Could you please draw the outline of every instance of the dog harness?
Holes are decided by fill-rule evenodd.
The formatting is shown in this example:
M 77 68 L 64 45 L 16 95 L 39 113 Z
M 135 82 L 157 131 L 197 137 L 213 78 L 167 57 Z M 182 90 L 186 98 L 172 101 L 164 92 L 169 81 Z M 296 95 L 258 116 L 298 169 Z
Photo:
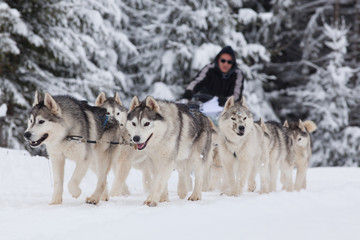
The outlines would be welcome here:
M 93 144 L 102 143 L 107 143 L 113 145 L 127 145 L 133 147 L 134 147 L 135 151 L 137 149 L 137 145 L 131 142 L 126 141 L 123 137 L 122 139 L 123 140 L 119 142 L 109 141 L 105 141 L 97 140 L 99 141 L 94 140 L 90 140 L 86 139 L 81 136 L 69 135 L 71 136 L 67 136 L 64 138 L 68 141 L 74 141 L 78 143 L 89 143 Z
M 105 118 L 105 120 L 103 124 L 103 126 L 104 128 L 107 123 L 109 118 L 109 115 L 106 115 Z

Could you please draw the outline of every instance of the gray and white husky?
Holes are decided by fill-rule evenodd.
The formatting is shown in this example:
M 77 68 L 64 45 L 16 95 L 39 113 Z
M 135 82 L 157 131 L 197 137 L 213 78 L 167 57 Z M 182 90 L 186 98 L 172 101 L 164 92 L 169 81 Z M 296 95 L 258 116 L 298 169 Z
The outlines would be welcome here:
M 230 97 L 225 104 L 219 120 L 219 154 L 224 166 L 226 182 L 228 189 L 224 193 L 231 196 L 238 196 L 242 194 L 245 183 L 249 180 L 250 174 L 251 173 L 255 174 L 259 172 L 261 184 L 260 193 L 267 193 L 269 190 L 268 184 L 269 180 L 269 174 L 268 170 L 269 156 L 268 143 L 265 137 L 264 131 L 259 124 L 255 124 L 251 113 L 248 108 L 245 98 L 243 97 L 241 102 L 234 102 L 234 98 Z M 249 186 L 249 190 L 255 190 L 255 183 L 250 177 Z
M 193 191 L 189 199 L 193 201 L 201 199 L 204 177 L 204 172 L 209 170 L 211 155 L 211 129 L 209 119 L 198 111 L 190 112 L 187 106 L 166 101 L 156 100 L 153 97 L 149 96 L 141 103 L 136 95 L 130 105 L 126 126 L 132 138 L 133 142 L 137 144 L 138 150 L 148 157 L 152 165 L 153 175 L 150 193 L 144 203 L 149 206 L 156 206 L 159 202 L 168 201 L 167 184 L 169 178 L 174 168 L 178 169 L 179 175 L 178 193 L 180 197 L 186 196 L 188 189 L 189 169 L 194 170 L 195 176 L 195 182 Z
M 117 120 L 106 117 L 106 109 L 90 106 L 84 101 L 80 101 L 68 96 L 52 96 L 48 93 L 45 94 L 44 98 L 36 91 L 32 109 L 29 115 L 28 126 L 24 134 L 25 139 L 28 141 L 31 147 L 37 147 L 44 144 L 52 163 L 54 188 L 52 199 L 50 204 L 62 204 L 65 159 L 70 159 L 76 161 L 76 166 L 73 174 L 68 184 L 68 190 L 74 198 L 80 197 L 81 191 L 79 185 L 90 165 L 97 166 L 95 170 L 98 178 L 97 186 L 93 194 L 85 200 L 88 203 L 97 204 L 105 190 L 107 173 L 110 167 L 115 147 L 106 142 L 113 141 L 118 141 L 120 135 Z M 79 138 L 90 141 L 103 142 L 96 144 L 79 144 L 75 141 L 69 141 L 70 138 Z M 104 201 L 108 199 L 106 190 L 103 197 Z
M 317 128 L 316 124 L 312 121 L 309 120 L 305 121 L 300 120 L 297 122 L 290 122 L 290 124 L 287 120 L 283 123 L 288 137 L 287 146 L 288 152 L 286 164 L 282 169 L 281 174 L 281 181 L 286 191 L 290 191 L 294 190 L 299 191 L 302 189 L 306 189 L 306 175 L 309 163 L 311 158 L 312 152 L 312 141 L 310 133 L 314 132 Z M 297 169 L 295 184 L 293 186 L 292 171 L 295 166 Z
M 260 118 L 259 124 L 263 129 L 268 142 L 269 156 L 270 190 L 271 192 L 276 191 L 277 181 L 278 176 L 280 168 L 283 168 L 289 165 L 289 163 L 286 163 L 288 154 L 287 144 L 288 142 L 288 138 L 284 128 L 280 123 L 272 121 L 264 122 Z
M 127 111 L 128 111 L 124 106 L 117 92 L 115 93 L 114 97 L 111 97 L 107 98 L 105 93 L 101 92 L 98 96 L 95 101 L 95 106 L 101 107 L 106 109 L 107 111 L 106 115 L 114 117 L 119 123 L 121 127 L 125 126 L 126 121 L 127 117 Z
M 113 163 L 112 168 L 115 176 L 110 193 L 111 196 L 128 195 L 130 194 L 128 187 L 126 183 L 126 178 L 128 177 L 131 167 L 132 166 L 138 170 L 142 171 L 143 177 L 143 187 L 145 192 L 149 192 L 151 183 L 151 170 L 148 165 L 148 161 L 145 161 L 145 158 L 142 153 L 131 148 L 126 145 L 119 145 L 117 149 L 120 152 L 117 159 L 113 159 Z M 125 141 L 131 141 L 130 137 L 125 125 L 127 118 L 127 114 L 128 110 L 123 105 L 118 93 L 115 93 L 114 97 L 106 97 L 106 93 L 101 92 L 98 96 L 95 102 L 95 106 L 104 107 L 107 111 L 106 115 L 113 116 L 119 122 Z
M 219 146 L 218 142 L 219 136 L 219 132 L 218 128 L 213 122 L 211 118 L 209 117 L 210 124 L 212 131 L 212 145 L 211 150 L 213 154 L 213 156 L 208 174 L 207 180 L 208 184 L 207 190 L 212 191 L 216 189 L 223 191 L 225 190 L 225 180 L 224 175 L 223 164 L 220 158 L 219 153 Z

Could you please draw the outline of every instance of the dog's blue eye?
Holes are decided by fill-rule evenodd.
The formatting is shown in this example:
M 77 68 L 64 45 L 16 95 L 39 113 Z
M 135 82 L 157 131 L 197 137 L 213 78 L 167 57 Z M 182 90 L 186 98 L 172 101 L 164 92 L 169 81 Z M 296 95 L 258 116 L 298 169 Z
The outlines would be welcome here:
M 133 121 L 132 124 L 133 126 L 137 126 L 136 125 Z
M 150 122 L 146 122 L 144 125 L 145 127 L 150 125 Z
M 42 120 L 41 120 L 37 123 L 42 124 L 46 121 Z

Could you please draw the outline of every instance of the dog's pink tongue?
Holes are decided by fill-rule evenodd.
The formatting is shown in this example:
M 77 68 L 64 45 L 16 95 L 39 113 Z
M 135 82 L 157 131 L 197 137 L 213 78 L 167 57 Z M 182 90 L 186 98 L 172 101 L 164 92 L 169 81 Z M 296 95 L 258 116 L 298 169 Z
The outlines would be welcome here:
M 140 149 L 140 150 L 144 147 L 145 143 L 141 143 L 143 144 L 137 144 L 138 149 Z

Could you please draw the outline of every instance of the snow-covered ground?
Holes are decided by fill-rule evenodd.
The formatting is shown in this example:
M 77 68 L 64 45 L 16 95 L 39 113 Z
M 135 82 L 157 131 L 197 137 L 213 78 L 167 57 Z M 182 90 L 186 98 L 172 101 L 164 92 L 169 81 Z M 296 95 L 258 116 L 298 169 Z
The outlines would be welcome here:
M 212 239 L 245 239 L 307 240 L 312 239 L 321 240 L 360 239 L 360 168 L 313 168 L 308 170 L 308 190 L 290 193 L 281 191 L 269 194 L 247 193 L 239 197 L 220 196 L 219 192 L 203 193 L 203 201 L 193 202 L 179 199 L 176 193 L 177 177 L 175 171 L 169 182 L 169 192 L 170 202 L 161 204 L 153 209 L 142 204 L 146 197 L 142 190 L 141 173 L 133 169 L 127 181 L 132 194 L 127 197 L 116 197 L 107 202 L 102 202 L 97 206 L 85 204 L 85 198 L 91 194 L 97 181 L 94 173 L 88 172 L 81 185 L 83 191 L 79 199 L 73 199 L 68 192 L 66 187 L 74 166 L 73 162 L 68 161 L 66 165 L 64 198 L 63 205 L 48 205 L 52 192 L 50 161 L 43 157 L 32 157 L 27 152 L 0 148 L 0 189 L 2 193 L 0 197 L 0 238 L 5 240 L 18 239 L 34 240 L 79 239 Z M 113 177 L 111 173 L 109 179 L 110 184 Z

